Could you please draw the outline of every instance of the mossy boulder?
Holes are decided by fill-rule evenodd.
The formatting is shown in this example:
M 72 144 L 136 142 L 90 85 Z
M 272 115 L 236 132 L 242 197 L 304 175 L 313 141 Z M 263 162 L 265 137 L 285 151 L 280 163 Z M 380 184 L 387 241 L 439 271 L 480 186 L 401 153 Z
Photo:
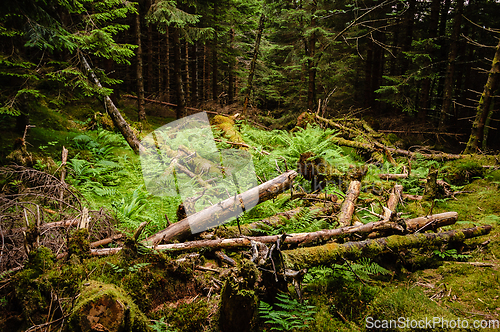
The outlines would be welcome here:
M 120 332 L 142 332 L 151 331 L 147 324 L 147 320 L 145 316 L 125 293 L 122 289 L 114 285 L 101 283 L 96 281 L 90 281 L 83 289 L 75 306 L 70 315 L 68 322 L 68 332 L 88 332 L 97 331 Z

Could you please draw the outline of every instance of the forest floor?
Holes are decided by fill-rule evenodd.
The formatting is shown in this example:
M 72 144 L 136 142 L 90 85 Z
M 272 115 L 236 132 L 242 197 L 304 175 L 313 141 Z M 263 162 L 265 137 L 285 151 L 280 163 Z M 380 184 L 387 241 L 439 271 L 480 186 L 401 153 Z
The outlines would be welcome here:
M 84 206 L 92 217 L 87 242 L 121 234 L 108 247 L 126 246 L 130 249 L 115 255 L 93 257 L 79 251 L 77 229 L 70 227 L 42 234 L 40 242 L 51 249 L 52 253 L 34 248 L 28 262 L 20 233 L 16 235 L 15 230 L 24 227 L 24 219 L 36 220 L 36 209 L 32 217 L 23 217 L 21 205 L 9 206 L 5 198 L 37 191 L 33 171 L 21 179 L 3 169 L 0 177 L 2 189 L 0 211 L 2 242 L 0 266 L 0 330 L 79 331 L 81 318 L 73 314 L 83 297 L 92 297 L 92 287 L 102 288 L 114 296 L 121 296 L 130 308 L 135 323 L 129 329 L 164 331 L 216 331 L 220 330 L 222 284 L 231 278 L 231 265 L 206 248 L 191 254 L 148 250 L 134 242 L 128 242 L 142 222 L 149 221 L 140 238 L 154 234 L 177 220 L 178 197 L 159 197 L 146 192 L 140 158 L 127 147 L 122 137 L 113 130 L 112 123 L 98 103 L 85 103 L 57 110 L 42 107 L 31 112 L 31 125 L 26 140 L 30 158 L 21 160 L 39 172 L 59 176 L 62 146 L 69 149 L 67 182 L 72 185 L 75 198 L 66 208 L 40 196 L 27 196 L 23 203 L 35 203 L 43 208 L 44 223 L 79 219 Z M 379 173 L 400 173 L 407 168 L 412 169 L 409 178 L 398 181 L 406 194 L 423 195 L 429 168 L 439 169 L 439 178 L 448 182 L 459 195 L 428 200 L 404 200 L 397 210 L 404 219 L 451 211 L 459 213 L 457 223 L 442 228 L 448 230 L 485 225 L 494 226 L 489 234 L 461 242 L 440 246 L 427 246 L 379 255 L 356 262 L 347 261 L 327 266 L 321 265 L 310 268 L 303 280 L 303 303 L 298 301 L 293 286 L 289 285 L 289 293 L 278 298 L 274 307 L 266 307 L 265 297 L 260 298 L 260 311 L 253 327 L 257 330 L 338 331 L 390 330 L 412 331 L 420 323 L 421 330 L 483 330 L 485 326 L 496 327 L 500 318 L 499 272 L 500 260 L 500 174 L 498 156 L 486 155 L 451 161 L 427 159 L 421 156 L 395 158 L 395 163 L 377 160 L 366 151 L 337 145 L 327 140 L 336 130 L 311 126 L 293 131 L 264 129 L 236 120 L 236 126 L 246 144 L 250 145 L 256 174 L 264 181 L 275 177 L 286 168 L 294 168 L 302 153 L 313 152 L 344 174 L 367 165 L 353 219 L 364 224 L 377 220 L 395 181 L 380 180 Z M 312 206 L 285 193 L 246 212 L 239 221 L 243 226 L 300 207 L 303 213 L 284 221 L 279 228 L 264 230 L 268 234 L 308 232 L 337 227 L 333 217 L 317 218 L 311 214 Z M 384 141 L 403 148 L 414 146 L 417 138 L 422 152 L 439 148 L 454 152 L 454 147 L 444 147 L 455 140 L 448 137 L 431 142 L 432 135 L 404 136 L 385 132 Z M 148 124 L 130 121 L 140 138 L 171 120 L 161 108 L 150 106 Z M 5 166 L 13 161 L 11 152 L 15 142 L 22 134 L 14 131 L 14 125 L 3 121 L 0 159 Z M 325 192 L 342 198 L 347 188 L 344 180 L 325 187 Z M 224 251 L 242 270 L 246 255 L 243 250 Z M 124 102 L 121 107 L 128 119 L 136 117 L 133 103 Z M 309 182 L 299 177 L 296 182 L 310 192 Z M 279 125 L 267 118 L 263 122 L 273 128 Z M 54 259 L 66 251 L 70 253 L 64 258 Z M 236 227 L 236 221 L 231 221 L 226 228 Z M 292 119 L 287 117 L 281 123 L 291 123 Z M 216 132 L 216 137 L 223 139 L 223 134 Z

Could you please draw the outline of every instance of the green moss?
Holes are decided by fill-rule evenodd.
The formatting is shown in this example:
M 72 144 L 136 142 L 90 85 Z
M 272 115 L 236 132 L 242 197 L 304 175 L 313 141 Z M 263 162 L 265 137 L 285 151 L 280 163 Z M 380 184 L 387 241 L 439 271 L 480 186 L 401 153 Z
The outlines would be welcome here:
M 461 159 L 448 163 L 443 169 L 443 176 L 445 180 L 452 184 L 457 185 L 462 185 L 466 184 L 470 182 L 475 178 L 484 176 L 485 170 L 482 166 L 481 163 L 476 160 L 472 159 Z
M 82 259 L 90 257 L 90 252 L 89 235 L 87 229 L 78 229 L 73 233 L 68 242 L 68 256 L 71 259 L 72 254 L 80 259 Z
M 458 318 L 451 311 L 444 307 L 440 306 L 430 299 L 420 289 L 416 288 L 400 287 L 396 286 L 394 287 L 386 287 L 383 291 L 378 293 L 374 299 L 370 304 L 366 313 L 366 318 L 372 321 L 377 320 L 397 320 L 401 317 L 410 321 L 414 320 L 416 321 L 428 319 L 432 320 L 434 316 L 449 320 L 453 320 Z M 395 328 L 388 330 L 399 331 L 414 331 L 411 327 L 399 329 Z M 437 328 L 436 331 L 442 331 L 443 329 Z M 433 330 L 432 328 L 427 330 Z
M 89 331 L 85 328 L 93 322 L 105 322 L 111 326 L 115 327 L 117 332 L 137 332 L 150 331 L 147 323 L 147 319 L 137 306 L 124 292 L 124 291 L 113 285 L 100 283 L 92 280 L 88 285 L 83 288 L 80 296 L 72 311 L 68 321 L 68 332 L 80 332 Z M 109 319 L 97 316 L 92 318 L 93 311 L 100 310 L 99 305 L 109 306 L 105 309 L 113 312 L 108 312 L 104 311 Z M 121 323 L 117 321 L 111 321 L 111 317 L 118 317 L 123 320 Z M 122 316 L 120 310 L 125 311 Z

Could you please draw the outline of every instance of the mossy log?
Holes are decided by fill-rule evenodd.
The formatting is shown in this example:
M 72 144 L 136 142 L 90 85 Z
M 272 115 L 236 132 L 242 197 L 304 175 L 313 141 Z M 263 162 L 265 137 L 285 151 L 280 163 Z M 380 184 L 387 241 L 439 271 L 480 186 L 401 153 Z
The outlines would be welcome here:
M 88 285 L 84 287 L 80 296 L 76 304 L 72 310 L 68 322 L 68 331 L 73 332 L 89 332 L 96 331 L 119 332 L 149 332 L 151 331 L 147 324 L 147 319 L 125 292 L 116 286 L 102 283 L 94 281 L 90 281 Z
M 342 146 L 346 146 L 354 148 L 366 150 L 372 152 L 376 150 L 381 148 L 390 153 L 396 155 L 401 155 L 414 158 L 418 156 L 421 156 L 427 159 L 436 160 L 452 160 L 466 158 L 470 156 L 464 155 L 450 154 L 442 152 L 434 153 L 419 153 L 401 149 L 388 147 L 378 142 L 368 143 L 354 141 L 332 136 L 329 140 L 337 144 Z
M 156 244 L 162 241 L 169 241 L 175 239 L 181 239 L 185 238 L 199 230 L 202 231 L 210 228 L 210 225 L 221 224 L 229 218 L 234 216 L 238 209 L 244 208 L 243 204 L 249 206 L 253 206 L 272 198 L 284 191 L 291 188 L 292 182 L 297 175 L 297 171 L 291 170 L 271 180 L 249 190 L 241 194 L 236 195 L 196 213 L 191 215 L 186 218 L 147 238 L 145 241 Z
M 283 250 L 282 252 L 286 267 L 296 270 L 318 266 L 329 266 L 336 263 L 341 263 L 346 259 L 355 260 L 365 257 L 374 257 L 381 254 L 389 252 L 398 252 L 402 250 L 413 248 L 430 248 L 451 242 L 461 242 L 466 239 L 481 236 L 487 234 L 491 231 L 492 226 L 487 225 L 473 228 L 436 233 L 429 233 L 405 235 L 394 235 L 384 238 L 372 239 L 356 242 L 348 242 L 343 244 L 331 243 L 320 246 L 299 248 L 292 250 Z
M 352 216 L 354 212 L 356 202 L 360 192 L 361 185 L 360 181 L 355 180 L 350 182 L 346 197 L 345 198 L 343 203 L 342 203 L 340 215 L 338 220 L 341 227 L 345 227 L 351 225 Z

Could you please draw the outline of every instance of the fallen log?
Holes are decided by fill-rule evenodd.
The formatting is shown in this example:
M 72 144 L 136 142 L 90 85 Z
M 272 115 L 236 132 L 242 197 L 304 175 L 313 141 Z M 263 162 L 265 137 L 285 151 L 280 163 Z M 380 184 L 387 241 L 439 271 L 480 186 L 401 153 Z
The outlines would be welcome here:
M 379 221 L 357 226 L 352 226 L 334 229 L 323 230 L 309 233 L 300 233 L 288 234 L 284 241 L 285 244 L 302 245 L 308 244 L 315 241 L 325 241 L 334 238 L 354 234 L 370 233 L 375 231 L 391 229 L 397 231 L 401 230 L 399 224 L 389 222 Z M 250 247 L 252 241 L 263 243 L 274 243 L 283 235 L 270 235 L 269 236 L 241 237 L 237 238 L 206 240 L 202 240 L 179 243 L 158 245 L 149 247 L 159 250 L 165 250 L 184 251 L 203 248 L 210 248 L 214 250 L 227 249 L 237 249 Z M 426 217 L 422 217 L 405 220 L 406 229 L 412 231 L 417 230 L 434 229 L 455 223 L 459 214 L 455 212 L 447 212 Z M 104 256 L 117 253 L 122 249 L 118 248 L 90 249 L 93 256 Z
M 445 243 L 454 242 L 461 242 L 466 239 L 481 236 L 489 233 L 493 227 L 489 225 L 479 227 L 436 233 L 413 234 L 404 236 L 398 235 L 394 235 L 384 238 L 372 239 L 356 242 L 348 242 L 343 244 L 331 243 L 320 246 L 299 248 L 292 250 L 283 250 L 282 253 L 286 267 L 292 269 L 297 270 L 319 266 L 330 266 L 333 264 L 343 262 L 344 259 L 355 260 L 365 257 L 372 257 L 389 252 L 398 252 L 404 249 L 416 248 L 424 245 L 427 247 L 439 246 Z
M 450 154 L 442 152 L 434 153 L 419 153 L 413 152 L 406 150 L 395 148 L 388 147 L 380 143 L 376 142 L 372 144 L 368 143 L 354 141 L 332 136 L 329 140 L 339 145 L 362 149 L 372 152 L 377 148 L 381 148 L 393 154 L 397 155 L 401 155 L 414 158 L 418 156 L 421 156 L 427 159 L 438 160 L 449 160 L 460 159 L 469 157 L 469 155 L 464 155 Z
M 354 212 L 356 202 L 360 192 L 361 185 L 360 181 L 355 180 L 350 182 L 346 197 L 345 198 L 343 204 L 342 202 L 341 210 L 339 218 L 339 223 L 341 227 L 345 227 L 351 225 L 352 216 Z
M 245 206 L 254 206 L 259 203 L 265 201 L 290 188 L 293 180 L 297 175 L 297 171 L 291 170 L 271 180 L 264 183 L 245 192 L 234 196 L 191 215 L 186 218 L 147 238 L 145 241 L 157 244 L 163 241 L 169 241 L 173 239 L 182 239 L 188 236 L 208 229 L 221 224 L 228 219 L 236 216 L 245 210 Z
M 384 173 L 382 174 L 378 174 L 379 178 L 383 180 L 397 180 L 404 179 L 408 178 L 408 174 L 388 174 Z

